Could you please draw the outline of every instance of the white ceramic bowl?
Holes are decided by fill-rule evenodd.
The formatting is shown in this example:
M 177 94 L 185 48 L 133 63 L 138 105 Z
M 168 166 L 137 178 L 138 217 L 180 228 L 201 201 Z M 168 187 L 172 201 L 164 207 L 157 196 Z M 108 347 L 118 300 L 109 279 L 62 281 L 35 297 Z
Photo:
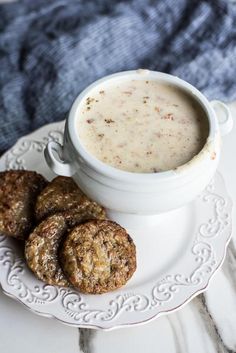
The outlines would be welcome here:
M 70 111 L 66 122 L 63 147 L 55 142 L 49 142 L 45 151 L 45 158 L 50 168 L 57 174 L 73 177 L 83 191 L 90 197 L 108 209 L 111 217 L 124 224 L 131 215 L 154 215 L 181 207 L 195 198 L 206 186 L 212 178 L 217 168 L 220 154 L 221 136 L 229 132 L 232 128 L 232 118 L 228 109 L 222 102 L 218 101 L 209 102 L 203 94 L 190 84 L 174 76 L 159 72 L 144 70 L 136 70 L 117 73 L 103 78 L 95 82 L 85 89 L 76 99 Z M 156 80 L 169 83 L 179 87 L 188 93 L 201 104 L 209 121 L 209 135 L 203 150 L 189 162 L 175 170 L 157 173 L 134 173 L 122 171 L 105 164 L 97 159 L 85 150 L 79 139 L 76 125 L 77 114 L 81 101 L 91 90 L 109 80 L 121 79 Z

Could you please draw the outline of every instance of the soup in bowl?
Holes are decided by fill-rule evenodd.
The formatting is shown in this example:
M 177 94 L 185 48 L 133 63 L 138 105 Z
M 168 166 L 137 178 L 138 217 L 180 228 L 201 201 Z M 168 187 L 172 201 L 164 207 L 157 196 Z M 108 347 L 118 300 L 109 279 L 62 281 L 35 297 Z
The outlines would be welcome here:
M 63 146 L 53 141 L 49 142 L 45 151 L 46 160 L 50 168 L 57 174 L 71 176 L 88 196 L 107 208 L 112 219 L 117 220 L 122 218 L 151 215 L 155 215 L 181 207 L 194 199 L 208 184 L 214 175 L 219 161 L 221 136 L 232 129 L 232 118 L 227 107 L 220 101 L 209 102 L 203 94 L 190 84 L 174 76 L 163 73 L 145 70 L 122 72 L 105 77 L 95 82 L 85 89 L 76 99 L 66 121 Z M 221 118 L 216 112 L 218 107 L 222 108 Z

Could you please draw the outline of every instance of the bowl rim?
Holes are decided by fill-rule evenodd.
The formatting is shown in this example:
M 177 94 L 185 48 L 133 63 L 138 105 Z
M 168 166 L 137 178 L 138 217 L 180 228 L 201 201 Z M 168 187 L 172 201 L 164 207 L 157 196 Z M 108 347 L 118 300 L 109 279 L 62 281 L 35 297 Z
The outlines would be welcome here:
M 130 182 L 153 182 L 178 178 L 185 173 L 195 165 L 196 157 L 204 151 L 209 143 L 215 140 L 215 137 L 219 129 L 214 111 L 206 97 L 196 88 L 189 83 L 175 76 L 161 72 L 142 69 L 136 70 L 122 71 L 117 73 L 105 76 L 97 80 L 85 88 L 76 98 L 69 112 L 66 123 L 66 129 L 67 137 L 71 143 L 76 153 L 78 153 L 78 161 L 82 159 L 91 168 L 100 174 L 115 179 Z M 79 138 L 77 123 L 77 113 L 80 104 L 90 91 L 94 89 L 98 86 L 113 80 L 122 79 L 120 78 L 146 80 L 157 80 L 172 84 L 179 87 L 193 97 L 201 106 L 205 112 L 209 125 L 209 134 L 205 144 L 199 153 L 188 162 L 175 169 L 156 173 L 138 173 L 121 170 L 106 164 L 95 157 L 84 148 Z M 180 171 L 176 172 L 179 167 Z M 76 156 L 73 153 L 73 158 Z

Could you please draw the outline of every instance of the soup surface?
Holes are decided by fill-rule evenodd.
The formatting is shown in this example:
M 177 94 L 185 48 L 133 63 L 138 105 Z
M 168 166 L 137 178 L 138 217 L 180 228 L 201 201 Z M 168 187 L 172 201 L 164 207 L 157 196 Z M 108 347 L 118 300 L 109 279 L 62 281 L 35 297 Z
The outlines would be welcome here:
M 135 80 L 117 80 L 103 84 L 92 90 L 83 100 L 78 111 L 77 125 L 79 137 L 82 144 L 88 152 L 101 161 L 111 166 L 125 171 L 143 173 L 154 173 L 174 169 L 190 161 L 204 147 L 209 131 L 208 121 L 205 113 L 198 102 L 178 87 L 157 81 Z

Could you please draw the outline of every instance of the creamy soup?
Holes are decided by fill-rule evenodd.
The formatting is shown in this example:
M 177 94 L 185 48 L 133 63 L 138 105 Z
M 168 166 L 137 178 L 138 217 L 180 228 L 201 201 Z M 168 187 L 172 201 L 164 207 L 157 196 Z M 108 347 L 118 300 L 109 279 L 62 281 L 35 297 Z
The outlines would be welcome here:
M 106 83 L 91 91 L 82 101 L 78 114 L 78 134 L 85 149 L 102 162 L 119 169 L 131 172 L 146 173 L 154 173 L 174 169 L 190 161 L 204 147 L 209 131 L 208 121 L 205 113 L 199 104 L 189 95 L 179 88 L 168 84 L 150 80 L 121 80 L 110 83 Z

